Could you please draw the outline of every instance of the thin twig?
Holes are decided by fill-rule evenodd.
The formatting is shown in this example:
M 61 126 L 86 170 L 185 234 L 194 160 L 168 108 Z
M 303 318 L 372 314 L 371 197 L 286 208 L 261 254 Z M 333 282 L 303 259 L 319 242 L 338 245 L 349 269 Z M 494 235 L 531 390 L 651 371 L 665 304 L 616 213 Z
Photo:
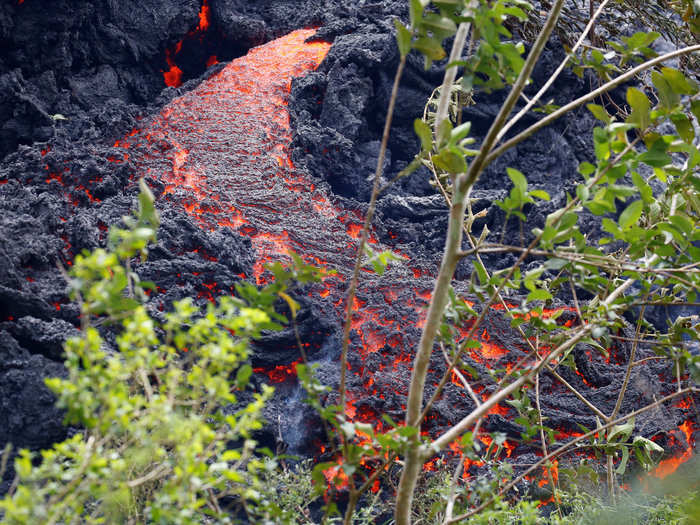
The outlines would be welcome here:
M 349 287 L 346 308 L 340 365 L 340 383 L 339 390 L 341 407 L 345 407 L 346 387 L 347 358 L 349 343 L 349 336 L 352 323 L 353 305 L 358 284 L 360 271 L 364 254 L 364 248 L 366 244 L 375 209 L 378 192 L 380 188 L 380 181 L 389 138 L 392 120 L 400 82 L 406 63 L 406 56 L 402 56 L 397 69 L 394 80 L 377 163 L 374 176 L 373 190 L 363 226 L 352 276 Z
M 525 107 L 518 112 L 508 123 L 506 123 L 498 134 L 497 141 L 501 140 L 510 128 L 522 118 L 534 105 L 551 86 L 569 62 L 571 56 L 567 55 L 567 57 L 563 60 L 555 71 L 533 98 L 528 101 Z M 570 52 L 570 55 L 573 55 L 583 43 L 589 31 L 592 31 L 596 20 L 599 17 L 609 0 L 604 0 L 590 18 L 589 22 Z
M 626 392 L 634 365 L 641 329 L 643 322 L 646 306 L 642 306 L 636 325 L 634 341 L 633 341 L 628 364 L 622 386 L 621 386 L 615 406 L 609 418 L 607 419 L 614 419 L 619 412 Z M 648 291 L 644 299 L 648 297 L 649 293 Z
M 543 416 L 540 401 L 540 375 L 539 373 L 535 375 L 535 397 L 539 428 L 540 433 L 541 445 L 543 456 L 547 456 L 548 452 L 544 431 Z M 550 485 L 551 485 L 555 502 L 559 516 L 562 517 L 562 514 L 558 492 L 558 488 L 552 475 L 551 468 L 547 468 L 546 471 Z
M 700 50 L 700 45 L 694 45 L 677 50 L 660 56 L 646 62 L 632 69 L 610 81 L 597 89 L 569 103 L 543 118 L 528 128 L 489 153 L 485 160 L 487 164 L 492 162 L 506 151 L 528 138 L 536 132 L 576 108 L 604 93 L 633 78 L 638 74 L 656 65 L 681 55 L 689 54 Z

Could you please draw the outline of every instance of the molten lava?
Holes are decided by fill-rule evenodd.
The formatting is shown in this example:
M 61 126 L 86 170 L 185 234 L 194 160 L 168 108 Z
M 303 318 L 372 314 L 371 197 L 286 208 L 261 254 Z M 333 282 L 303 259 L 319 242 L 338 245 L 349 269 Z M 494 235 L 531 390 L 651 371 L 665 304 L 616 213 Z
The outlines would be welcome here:
M 687 420 L 680 425 L 677 431 L 671 431 L 670 443 L 677 448 L 681 450 L 680 454 L 661 461 L 651 474 L 658 478 L 664 478 L 676 471 L 680 466 L 691 458 L 693 453 L 693 446 L 695 442 L 693 434 L 696 429 L 694 424 L 691 420 Z
M 187 39 L 198 37 L 206 32 L 210 26 L 211 14 L 210 7 L 207 0 L 203 0 L 198 16 L 198 25 L 191 31 L 171 49 L 166 49 L 165 54 L 165 60 L 170 69 L 162 71 L 165 84 L 170 87 L 178 87 L 182 84 L 183 70 L 175 63 L 175 57 L 182 51 L 183 42 Z M 217 56 L 211 56 L 206 63 L 207 66 L 217 63 Z
M 292 79 L 319 67 L 331 45 L 324 42 L 305 42 L 315 31 L 305 28 L 252 50 L 245 56 L 235 60 L 191 91 L 173 100 L 155 117 L 114 144 L 116 160 L 130 158 L 138 174 L 157 180 L 163 189 L 161 198 L 170 206 L 182 208 L 206 230 L 227 229 L 250 239 L 256 260 L 251 278 L 260 286 L 269 280 L 265 265 L 294 251 L 307 261 L 338 272 L 311 292 L 342 320 L 346 285 L 352 270 L 363 217 L 357 210 L 344 209 L 331 200 L 329 189 L 295 166 L 288 154 L 291 140 L 290 118 L 287 108 Z M 351 356 L 348 366 L 351 378 L 345 412 L 350 419 L 374 423 L 380 432 L 382 423 L 369 401 L 380 401 L 397 410 L 389 416 L 400 420 L 413 358 L 412 348 L 419 335 L 435 263 L 421 261 L 419 270 L 404 262 L 404 277 L 386 285 L 368 268 L 353 307 Z M 466 358 L 487 377 L 488 370 L 509 369 L 524 351 L 500 340 L 500 329 L 488 325 L 477 332 L 480 348 L 471 348 Z M 462 400 L 463 406 L 428 416 L 437 429 L 451 423 L 473 404 L 457 373 L 452 375 L 452 399 Z M 274 383 L 283 384 L 295 377 L 298 360 L 254 369 Z M 181 42 L 165 54 L 170 70 L 164 73 L 166 82 L 180 83 L 183 75 L 173 60 L 181 48 Z M 205 0 L 193 36 L 209 28 L 209 8 Z M 496 405 L 490 410 L 488 418 L 511 416 L 514 410 L 505 405 Z M 348 482 L 339 466 L 328 470 L 326 477 L 342 485 Z M 472 386 L 477 395 L 485 401 L 492 391 L 484 382 Z M 211 301 L 220 292 L 214 283 L 208 283 L 201 296 Z M 507 441 L 500 454 L 509 458 L 516 448 L 515 441 Z M 464 458 L 466 477 L 470 467 L 483 465 L 482 461 Z M 386 250 L 372 233 L 369 238 L 374 250 Z M 578 435 L 565 429 L 557 429 L 560 437 Z M 484 446 L 491 442 L 488 434 L 478 435 Z M 463 338 L 469 332 L 469 325 L 458 328 Z M 541 316 L 549 316 L 561 310 L 545 310 Z M 461 456 L 457 443 L 449 449 Z M 549 472 L 556 479 L 556 462 Z M 440 377 L 440 370 L 433 369 L 434 377 Z

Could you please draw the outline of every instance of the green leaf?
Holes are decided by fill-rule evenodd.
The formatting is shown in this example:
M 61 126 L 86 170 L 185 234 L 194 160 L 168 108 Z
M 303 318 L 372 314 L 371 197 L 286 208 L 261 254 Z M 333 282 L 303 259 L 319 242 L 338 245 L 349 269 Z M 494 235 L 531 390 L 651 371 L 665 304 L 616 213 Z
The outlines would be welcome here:
M 589 196 L 590 196 L 590 192 L 587 186 L 583 184 L 579 184 L 576 189 L 576 193 L 581 202 L 585 202 L 587 201 Z
M 459 174 L 467 171 L 467 165 L 463 156 L 455 153 L 448 149 L 443 149 L 436 155 L 432 157 L 434 163 L 439 169 L 452 174 Z
M 632 112 L 627 121 L 637 125 L 642 132 L 647 129 L 651 123 L 650 112 L 650 104 L 646 95 L 640 90 L 633 87 L 628 87 L 626 97 L 628 103 L 632 109 Z
M 671 157 L 667 153 L 668 145 L 663 138 L 659 138 L 654 142 L 649 150 L 641 154 L 637 157 L 639 161 L 655 168 L 662 168 L 672 163 Z
M 421 141 L 422 149 L 427 152 L 432 151 L 432 131 L 429 125 L 421 119 L 418 118 L 414 120 L 414 131 Z
M 549 201 L 551 198 L 548 192 L 547 192 L 543 190 L 539 190 L 535 189 L 537 190 L 531 190 L 528 194 L 532 196 L 541 200 Z
M 662 453 L 664 452 L 664 448 L 659 445 L 653 441 L 642 436 L 635 436 L 633 439 L 633 445 L 640 445 L 650 451 Z
M 454 128 L 451 132 L 449 142 L 452 144 L 457 144 L 468 135 L 471 129 L 471 122 L 466 122 Z
M 540 300 L 543 301 L 548 300 L 553 298 L 552 294 L 548 291 L 543 289 L 537 289 L 530 292 L 527 297 L 528 302 Z
M 397 43 L 401 56 L 405 56 L 409 53 L 411 49 L 411 45 L 412 35 L 411 31 L 401 23 L 399 19 L 394 19 L 394 23 L 397 31 L 396 39 L 397 37 Z
M 638 32 L 629 37 L 623 37 L 623 40 L 631 50 L 637 50 L 648 46 L 661 36 L 658 32 Z
M 455 11 L 460 5 L 460 0 L 433 0 L 433 4 L 439 8 L 439 9 L 451 12 L 455 12 Z
M 435 61 L 445 58 L 446 54 L 439 41 L 433 38 L 427 37 L 420 37 L 414 42 L 413 47 L 429 59 Z
M 416 27 L 422 17 L 423 10 L 425 6 L 421 0 L 410 0 L 409 6 L 410 26 L 412 27 Z
M 513 16 L 517 18 L 521 21 L 527 20 L 527 14 L 523 10 L 518 7 L 505 7 L 503 10 L 504 13 L 508 15 Z
M 236 384 L 237 388 L 242 389 L 247 385 L 250 377 L 253 371 L 252 366 L 246 363 L 241 366 L 238 370 L 236 376 Z
M 631 176 L 634 183 L 640 193 L 642 200 L 645 204 L 651 204 L 653 201 L 653 192 L 650 186 L 643 177 L 636 172 L 632 172 Z
M 657 90 L 661 104 L 667 109 L 674 109 L 680 102 L 680 95 L 676 93 L 663 75 L 657 71 L 653 71 L 651 75 L 652 81 Z
M 366 254 L 370 258 L 363 265 L 371 264 L 375 273 L 381 276 L 385 273 L 390 261 L 399 261 L 402 259 L 391 251 L 387 250 L 376 253 L 366 244 L 364 249 Z
M 561 220 L 557 226 L 557 230 L 560 232 L 568 230 L 576 224 L 578 220 L 578 215 L 573 212 L 569 212 L 562 216 Z
M 421 22 L 421 26 L 431 31 L 436 34 L 443 36 L 443 38 L 455 33 L 457 29 L 455 22 L 451 18 L 434 13 L 428 13 Z
M 622 447 L 622 457 L 620 463 L 614 471 L 619 475 L 623 475 L 625 472 L 629 458 L 629 447 Z
M 695 136 L 694 130 L 692 124 L 686 115 L 679 113 L 677 114 L 671 115 L 670 119 L 675 126 L 680 136 L 684 141 L 691 144 Z
M 607 437 L 608 442 L 612 442 L 615 437 L 620 436 L 622 440 L 626 440 L 629 436 L 633 430 L 635 426 L 635 422 L 634 417 L 626 423 L 618 425 L 613 426 L 610 430 Z
M 579 173 L 581 173 L 584 177 L 589 175 L 595 172 L 596 171 L 596 167 L 592 164 L 588 162 L 581 162 L 578 168 Z
M 476 259 L 473 264 L 480 282 L 483 285 L 488 282 L 488 275 L 483 265 Z
M 622 232 L 616 223 L 612 219 L 605 217 L 602 221 L 602 227 L 603 231 L 609 233 L 619 240 L 622 236 Z
M 568 260 L 556 258 L 552 258 L 547 260 L 544 265 L 546 269 L 559 270 L 569 264 Z
M 694 223 L 688 217 L 683 214 L 678 213 L 669 217 L 669 221 L 682 233 L 689 236 L 694 231 L 695 227 Z
M 685 77 L 682 72 L 676 69 L 668 67 L 664 67 L 661 71 L 668 83 L 675 93 L 682 95 L 693 95 L 698 92 L 698 88 L 696 84 Z
M 643 202 L 641 200 L 633 202 L 621 213 L 618 222 L 622 230 L 630 229 L 633 225 L 637 224 L 641 216 L 643 209 Z
M 507 168 L 507 172 L 508 176 L 511 180 L 516 188 L 518 188 L 522 194 L 525 194 L 527 190 L 527 182 L 526 178 L 519 170 L 512 168 Z
M 139 187 L 140 191 L 138 199 L 139 201 L 139 219 L 142 224 L 145 223 L 157 229 L 159 222 L 159 217 L 154 205 L 155 199 L 153 194 L 143 178 L 139 179 Z
M 690 104 L 691 106 L 691 111 L 697 120 L 700 121 L 700 100 L 691 100 Z
M 593 132 L 594 144 L 594 152 L 596 157 L 599 161 L 603 161 L 608 159 L 610 155 L 610 150 L 609 137 L 607 132 L 603 128 L 596 127 Z
M 597 119 L 609 125 L 612 121 L 612 119 L 603 106 L 595 104 L 589 104 L 586 106 L 593 115 Z

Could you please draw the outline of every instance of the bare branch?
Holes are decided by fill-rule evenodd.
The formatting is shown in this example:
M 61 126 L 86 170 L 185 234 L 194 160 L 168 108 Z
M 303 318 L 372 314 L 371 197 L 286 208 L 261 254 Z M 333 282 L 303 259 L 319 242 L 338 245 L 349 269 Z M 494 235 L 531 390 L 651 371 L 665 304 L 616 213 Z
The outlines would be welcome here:
M 569 61 L 568 55 L 560 64 L 555 71 L 534 97 L 527 102 L 526 106 L 522 109 L 507 123 L 503 127 L 499 132 L 497 136 L 497 141 L 499 141 L 506 135 L 507 131 L 525 115 L 551 86 L 566 66 Z M 574 54 L 583 43 L 586 37 L 594 26 L 596 21 L 609 1 L 610 0 L 604 0 L 595 12 L 591 17 L 588 24 L 571 50 L 569 54 Z
M 492 162 L 506 151 L 533 135 L 537 131 L 547 126 L 562 116 L 585 103 L 594 99 L 600 95 L 609 91 L 621 84 L 630 80 L 636 75 L 656 65 L 675 57 L 700 51 L 700 45 L 696 45 L 687 47 L 668 53 L 646 62 L 630 70 L 593 91 L 569 103 L 543 118 L 528 128 L 489 153 L 485 161 L 485 165 Z

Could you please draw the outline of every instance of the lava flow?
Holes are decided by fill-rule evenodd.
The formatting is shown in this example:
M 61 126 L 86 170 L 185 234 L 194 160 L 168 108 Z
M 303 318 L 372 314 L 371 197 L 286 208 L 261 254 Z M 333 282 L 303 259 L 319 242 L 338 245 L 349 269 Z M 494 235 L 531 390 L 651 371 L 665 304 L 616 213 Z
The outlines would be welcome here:
M 310 293 L 339 324 L 343 312 L 346 282 L 352 270 L 362 218 L 361 209 L 348 209 L 330 199 L 330 190 L 294 165 L 289 155 L 291 132 L 287 106 L 293 78 L 319 67 L 331 45 L 320 41 L 306 42 L 315 30 L 303 29 L 251 50 L 247 55 L 235 60 L 191 91 L 173 100 L 154 118 L 115 143 L 115 158 L 129 156 L 139 175 L 157 183 L 162 189 L 161 205 L 180 206 L 206 230 L 226 228 L 250 239 L 256 260 L 252 275 L 242 276 L 263 285 L 268 279 L 264 264 L 296 251 L 308 262 L 338 272 Z M 396 420 L 402 420 L 412 361 L 412 345 L 418 338 L 424 308 L 430 298 L 431 280 L 424 268 L 434 268 L 436 263 L 421 261 L 421 272 L 409 267 L 412 263 L 398 264 L 382 277 L 368 270 L 364 274 L 354 309 L 348 402 L 344 412 L 352 419 L 372 423 L 381 428 L 380 412 Z M 479 330 L 482 348 L 472 349 L 464 359 L 479 377 L 488 378 L 491 369 L 508 369 L 528 353 L 496 307 Z M 431 433 L 443 431 L 475 406 L 456 373 L 428 417 Z M 577 399 L 560 391 L 551 397 L 556 415 L 549 420 L 563 438 L 575 435 L 569 414 L 576 413 Z M 297 357 L 268 368 L 256 367 L 274 383 L 283 383 L 295 376 Z M 497 405 L 489 413 L 484 429 L 487 433 L 511 425 L 505 417 L 515 415 L 509 405 Z M 431 394 L 446 366 L 441 355 L 433 356 L 427 395 Z M 472 384 L 475 393 L 486 400 L 497 386 L 489 379 Z M 520 432 L 511 429 L 503 450 L 507 458 L 515 453 Z M 574 320 L 573 309 L 566 309 L 560 320 L 568 327 Z M 205 294 L 229 293 L 211 284 Z M 369 236 L 373 249 L 384 249 L 373 235 Z M 465 464 L 465 476 L 472 466 L 479 467 L 479 461 Z M 489 435 L 478 436 L 484 444 L 490 443 Z M 590 386 L 579 379 L 581 390 Z M 401 247 L 391 247 L 397 253 L 405 252 Z
M 192 91 L 172 101 L 150 122 L 115 143 L 116 150 L 130 157 L 141 173 L 158 180 L 164 185 L 164 198 L 179 204 L 206 229 L 229 228 L 250 239 L 257 256 L 253 278 L 258 285 L 266 282 L 264 264 L 294 251 L 311 263 L 339 272 L 316 293 L 339 317 L 343 310 L 344 282 L 352 269 L 362 217 L 357 210 L 342 209 L 331 202 L 326 187 L 311 181 L 303 171 L 297 170 L 288 155 L 291 134 L 287 104 L 292 78 L 317 67 L 331 47 L 325 42 L 304 42 L 314 34 L 314 30 L 300 30 L 251 51 L 248 55 L 236 60 Z M 353 318 L 354 350 L 349 366 L 356 384 L 346 410 L 347 415 L 368 421 L 379 421 L 376 412 L 365 400 L 378 398 L 400 411 L 406 393 L 405 388 L 411 365 L 410 341 L 417 339 L 423 309 L 429 300 L 429 281 L 415 277 L 415 270 L 399 267 L 395 271 L 407 274 L 386 285 L 369 271 L 354 305 L 356 312 Z M 495 361 L 508 353 L 493 342 L 485 343 L 482 358 L 472 351 L 473 357 L 483 362 Z M 292 364 L 279 364 L 265 373 L 274 382 L 282 382 L 295 371 Z M 369 241 L 375 248 L 383 249 L 373 235 Z M 494 411 L 503 415 L 508 408 L 500 407 Z M 490 336 L 484 331 L 481 337 L 486 341 Z

